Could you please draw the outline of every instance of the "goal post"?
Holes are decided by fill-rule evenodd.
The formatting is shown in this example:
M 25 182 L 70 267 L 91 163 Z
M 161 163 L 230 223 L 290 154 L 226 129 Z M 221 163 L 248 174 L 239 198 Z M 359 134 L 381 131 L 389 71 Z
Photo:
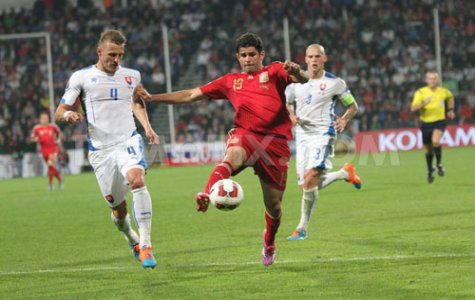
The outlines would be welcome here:
M 54 97 L 53 74 L 52 58 L 51 41 L 51 34 L 48 32 L 36 32 L 34 33 L 24 33 L 8 34 L 4 34 L 0 35 L 0 40 L 26 39 L 45 39 L 45 43 L 47 59 L 47 70 L 48 82 L 49 102 L 50 116 L 51 122 L 54 122 L 55 101 Z

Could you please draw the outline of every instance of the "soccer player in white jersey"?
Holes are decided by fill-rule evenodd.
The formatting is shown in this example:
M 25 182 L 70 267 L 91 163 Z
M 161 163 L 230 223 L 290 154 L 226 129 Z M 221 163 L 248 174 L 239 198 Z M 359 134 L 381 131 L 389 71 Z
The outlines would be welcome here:
M 309 81 L 303 84 L 295 83 L 286 88 L 287 107 L 292 121 L 295 127 L 296 142 L 296 158 L 298 183 L 303 192 L 302 198 L 300 222 L 292 235 L 287 240 L 302 240 L 307 238 L 307 231 L 310 219 L 316 207 L 319 189 L 324 187 L 337 180 L 345 180 L 351 183 L 357 188 L 361 188 L 361 180 L 356 174 L 354 166 L 348 162 L 338 172 L 326 172 L 332 169 L 333 147 L 337 137 L 337 132 L 342 132 L 348 123 L 358 110 L 358 106 L 354 98 L 343 80 L 324 70 L 324 65 L 327 60 L 324 48 L 318 44 L 312 44 L 306 48 L 306 62 Z M 341 117 L 334 114 L 335 101 L 340 101 L 347 109 Z M 296 112 L 291 106 L 296 103 Z
M 101 34 L 97 48 L 98 60 L 96 64 L 75 72 L 71 76 L 55 115 L 57 121 L 65 121 L 71 123 L 81 122 L 84 118 L 80 113 L 73 110 L 74 101 L 79 97 L 87 120 L 89 152 L 88 158 L 94 170 L 102 194 L 106 202 L 112 209 L 111 217 L 116 226 L 124 235 L 136 258 L 140 260 L 144 268 L 154 268 L 157 264 L 152 252 L 151 237 L 152 206 L 151 198 L 144 181 L 146 164 L 144 155 L 142 137 L 137 133 L 133 115 L 135 115 L 145 130 L 150 144 L 159 144 L 159 138 L 150 125 L 144 102 L 134 96 L 135 87 L 140 84 L 141 76 L 138 71 L 120 66 L 125 50 L 126 37 L 119 31 L 115 30 L 106 30 Z M 132 229 L 129 215 L 127 210 L 126 195 L 130 188 L 133 198 L 133 211 L 139 235 Z

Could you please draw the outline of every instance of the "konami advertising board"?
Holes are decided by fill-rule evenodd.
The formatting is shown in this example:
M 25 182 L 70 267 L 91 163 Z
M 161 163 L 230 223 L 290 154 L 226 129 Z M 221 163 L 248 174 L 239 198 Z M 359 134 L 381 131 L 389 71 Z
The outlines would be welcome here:
M 357 153 L 375 153 L 380 152 L 403 151 L 418 149 L 422 149 L 422 134 L 418 128 L 405 128 L 403 129 L 399 129 L 383 130 L 360 132 L 356 135 L 355 142 L 355 149 Z M 442 145 L 448 147 L 475 146 L 475 124 L 466 124 L 464 125 L 452 125 L 447 127 L 442 137 L 441 142 Z

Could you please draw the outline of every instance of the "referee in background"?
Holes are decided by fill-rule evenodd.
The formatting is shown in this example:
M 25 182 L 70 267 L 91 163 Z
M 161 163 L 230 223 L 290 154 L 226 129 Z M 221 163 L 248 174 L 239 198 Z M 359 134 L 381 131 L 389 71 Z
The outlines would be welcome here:
M 453 95 L 448 89 L 439 86 L 439 76 L 437 72 L 429 70 L 426 74 L 426 81 L 427 85 L 418 89 L 415 93 L 412 101 L 411 110 L 413 112 L 419 111 L 420 119 L 420 127 L 422 134 L 428 171 L 428 182 L 431 183 L 435 180 L 433 174 L 435 170 L 432 164 L 434 154 L 435 154 L 437 165 L 437 171 L 439 176 L 444 176 L 445 172 L 442 163 L 442 151 L 440 143 L 441 138 L 446 126 L 446 118 L 451 119 L 455 118 L 454 107 L 455 104 Z

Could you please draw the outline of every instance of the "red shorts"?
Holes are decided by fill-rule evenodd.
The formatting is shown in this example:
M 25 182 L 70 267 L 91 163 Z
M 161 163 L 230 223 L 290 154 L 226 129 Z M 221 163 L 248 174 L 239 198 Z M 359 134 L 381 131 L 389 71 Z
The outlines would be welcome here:
M 41 151 L 45 162 L 48 162 L 49 158 L 49 156 L 53 154 L 57 154 L 58 150 L 57 148 L 49 148 L 45 149 L 41 149 L 43 150 Z
M 260 135 L 240 128 L 236 128 L 232 135 L 228 135 L 227 140 L 227 148 L 239 146 L 245 149 L 247 155 L 247 159 L 243 165 L 238 169 L 233 171 L 232 175 L 235 176 L 247 167 L 252 166 L 255 172 L 261 180 L 276 189 L 281 191 L 285 191 L 287 177 L 288 163 L 290 156 L 290 150 L 287 141 L 285 137 L 278 137 L 270 135 Z

